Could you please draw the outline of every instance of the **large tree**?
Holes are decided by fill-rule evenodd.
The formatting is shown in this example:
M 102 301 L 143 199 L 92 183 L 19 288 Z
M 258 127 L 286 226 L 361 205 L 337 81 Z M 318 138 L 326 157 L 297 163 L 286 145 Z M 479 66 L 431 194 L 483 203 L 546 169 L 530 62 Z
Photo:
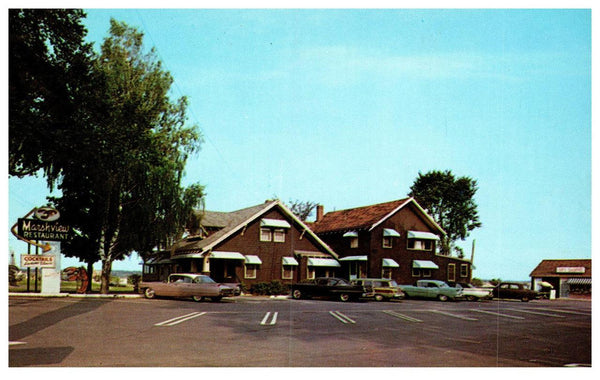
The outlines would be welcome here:
M 42 169 L 51 187 L 62 170 L 62 162 L 73 155 L 73 151 L 80 137 L 77 131 L 85 131 L 86 123 L 84 94 L 90 90 L 92 81 L 90 81 L 92 49 L 90 44 L 83 43 L 87 32 L 82 24 L 85 14 L 82 10 L 36 9 L 9 9 L 9 175 L 21 177 L 35 174 Z
M 439 225 L 446 231 L 447 235 L 441 241 L 441 253 L 448 255 L 454 250 L 462 257 L 463 251 L 454 243 L 458 240 L 465 240 L 472 230 L 481 226 L 476 204 L 474 198 L 475 194 L 478 189 L 476 180 L 468 177 L 455 177 L 450 170 L 442 171 L 435 170 L 424 174 L 419 173 L 410 189 L 409 196 L 414 197 L 419 204 L 424 207 Z

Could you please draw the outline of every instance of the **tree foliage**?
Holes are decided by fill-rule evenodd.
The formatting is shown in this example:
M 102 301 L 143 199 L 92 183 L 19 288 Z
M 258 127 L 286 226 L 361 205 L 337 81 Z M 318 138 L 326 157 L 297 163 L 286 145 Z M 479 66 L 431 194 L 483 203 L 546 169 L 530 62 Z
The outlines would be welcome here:
M 93 81 L 90 79 L 92 50 L 90 44 L 83 43 L 86 32 L 81 20 L 86 16 L 82 10 L 34 9 L 9 9 L 9 175 L 21 177 L 36 174 L 41 168 L 51 186 L 60 174 L 63 162 L 73 158 L 73 150 L 81 136 L 78 131 L 83 130 L 87 121 L 85 115 L 85 93 L 90 90 Z
M 456 251 L 455 242 L 460 239 L 464 240 L 472 230 L 482 226 L 474 199 L 475 194 L 478 189 L 476 180 L 468 177 L 456 177 L 448 170 L 446 171 L 431 171 L 425 174 L 420 173 L 411 186 L 409 196 L 414 197 L 419 204 L 427 211 L 447 234 L 441 241 L 441 250 L 443 254 L 449 255 L 454 247 Z M 463 252 L 458 249 L 459 255 Z
M 317 205 L 317 202 L 305 201 L 296 200 L 294 201 L 290 200 L 288 204 L 289 204 L 289 208 L 300 220 L 305 221 L 308 219 Z

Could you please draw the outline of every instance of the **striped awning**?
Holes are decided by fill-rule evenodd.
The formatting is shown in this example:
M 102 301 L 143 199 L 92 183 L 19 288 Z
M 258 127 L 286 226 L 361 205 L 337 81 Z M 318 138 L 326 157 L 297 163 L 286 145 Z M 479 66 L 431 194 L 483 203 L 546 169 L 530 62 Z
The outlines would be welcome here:
M 437 265 L 431 261 L 425 260 L 413 260 L 413 268 L 428 269 L 439 269 L 438 265 Z
M 386 237 L 399 237 L 401 236 L 400 233 L 393 229 L 389 228 L 384 228 L 383 232 L 383 236 Z
M 291 226 L 288 222 L 284 220 L 263 218 L 261 221 L 261 227 L 286 228 L 290 228 Z
M 382 260 L 382 267 L 391 267 L 395 268 L 399 267 L 399 264 L 394 260 L 389 258 L 385 258 L 383 259 Z
M 345 233 L 344 232 L 343 237 L 358 237 L 358 232 L 356 231 L 349 231 Z
M 298 266 L 299 264 L 297 260 L 293 257 L 282 257 L 282 264 L 285 265 L 289 265 Z
M 262 262 L 260 258 L 258 256 L 254 255 L 245 255 L 245 264 L 255 265 L 259 265 L 263 263 Z
M 368 256 L 364 255 L 359 255 L 361 256 L 347 256 L 339 259 L 339 261 L 368 261 Z
M 415 231 L 408 231 L 408 235 L 407 235 L 409 239 L 419 239 L 434 240 L 438 240 L 440 239 L 438 235 L 429 232 Z
M 209 257 L 209 258 L 214 259 L 236 259 L 245 260 L 245 256 L 238 252 L 217 251 L 212 251 Z
M 307 266 L 332 267 L 340 267 L 340 265 L 338 261 L 334 259 L 314 258 L 308 258 Z
M 591 285 L 592 283 L 592 279 L 590 278 L 570 278 L 567 280 L 567 284 L 586 285 Z

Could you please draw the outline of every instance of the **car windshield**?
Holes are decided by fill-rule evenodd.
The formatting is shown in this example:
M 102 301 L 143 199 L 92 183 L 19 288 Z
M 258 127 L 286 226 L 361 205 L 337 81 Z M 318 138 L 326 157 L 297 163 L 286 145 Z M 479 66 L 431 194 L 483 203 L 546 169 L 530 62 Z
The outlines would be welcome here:
M 398 285 L 396 281 L 392 280 L 389 282 L 389 285 L 393 287 L 397 287 Z
M 449 287 L 446 283 L 440 282 L 441 283 L 437 283 L 437 286 L 441 288 L 448 287 Z
M 211 278 L 207 276 L 206 276 L 203 275 L 199 276 L 194 279 L 194 283 L 215 283 L 215 281 Z

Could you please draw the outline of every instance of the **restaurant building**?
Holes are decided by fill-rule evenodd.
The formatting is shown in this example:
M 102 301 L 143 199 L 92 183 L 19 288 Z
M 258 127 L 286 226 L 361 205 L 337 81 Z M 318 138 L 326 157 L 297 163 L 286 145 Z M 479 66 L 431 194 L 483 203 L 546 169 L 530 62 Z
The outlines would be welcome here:
M 535 269 L 530 273 L 531 281 L 531 288 L 538 291 L 547 286 L 544 285 L 551 285 L 557 297 L 568 297 L 574 295 L 591 295 L 592 276 L 591 259 L 549 259 L 541 261 Z

